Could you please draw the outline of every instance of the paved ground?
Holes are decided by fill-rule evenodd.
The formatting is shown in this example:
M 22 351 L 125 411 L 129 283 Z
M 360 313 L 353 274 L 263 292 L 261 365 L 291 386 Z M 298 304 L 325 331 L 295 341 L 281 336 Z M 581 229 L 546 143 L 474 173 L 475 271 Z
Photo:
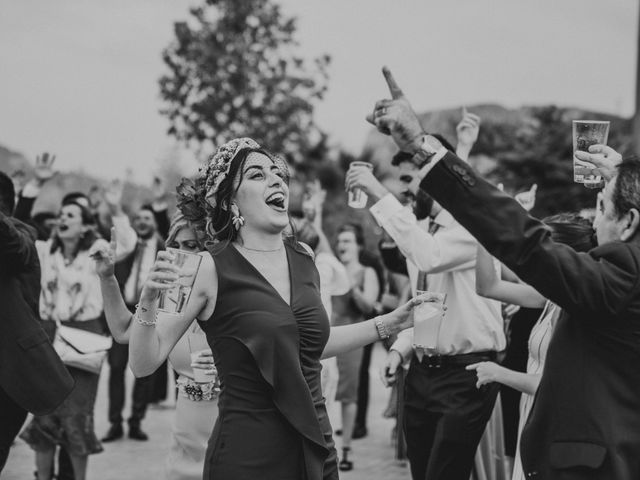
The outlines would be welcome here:
M 173 409 L 169 408 L 161 410 L 150 410 L 143 424 L 144 429 L 150 436 L 150 440 L 146 442 L 123 440 L 105 445 L 105 452 L 90 457 L 89 463 L 88 480 L 162 479 L 164 458 L 169 447 L 169 438 L 173 414 Z M 355 470 L 341 474 L 341 480 L 409 480 L 410 476 L 406 463 L 395 460 L 391 438 L 392 420 L 382 418 L 381 413 L 386 406 L 388 393 L 378 380 L 377 367 L 383 359 L 384 352 L 379 343 L 373 352 L 371 375 L 371 400 L 369 412 L 369 436 L 353 442 L 353 458 Z M 18 439 L 10 454 L 7 465 L 1 476 L 3 480 L 29 480 L 34 478 L 34 455 L 30 448 Z M 107 407 L 107 366 L 102 373 L 95 413 L 95 420 L 98 436 L 103 436 L 108 426 L 106 417 Z M 338 410 L 335 405 L 330 411 L 332 422 L 335 428 L 339 428 L 340 422 Z M 336 445 L 340 448 L 340 438 L 336 436 Z M 130 374 L 129 384 L 133 381 Z

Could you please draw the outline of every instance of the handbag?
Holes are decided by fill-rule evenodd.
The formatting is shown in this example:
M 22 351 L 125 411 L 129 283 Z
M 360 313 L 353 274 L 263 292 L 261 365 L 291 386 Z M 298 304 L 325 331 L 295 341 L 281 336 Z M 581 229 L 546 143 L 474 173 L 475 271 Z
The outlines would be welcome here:
M 64 364 L 70 367 L 76 368 L 96 374 L 100 373 L 103 362 L 112 344 L 112 339 L 108 337 L 91 332 L 76 328 L 65 326 L 57 322 L 57 329 L 53 345 Z

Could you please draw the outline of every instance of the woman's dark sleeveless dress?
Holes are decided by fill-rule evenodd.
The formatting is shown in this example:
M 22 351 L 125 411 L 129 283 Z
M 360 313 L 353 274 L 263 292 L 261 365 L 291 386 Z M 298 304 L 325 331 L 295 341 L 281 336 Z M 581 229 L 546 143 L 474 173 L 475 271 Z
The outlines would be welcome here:
M 207 336 L 221 381 L 222 390 L 218 401 L 219 416 L 210 439 L 204 466 L 204 480 L 338 480 L 336 457 L 331 428 L 320 386 L 320 357 L 329 336 L 329 322 L 320 298 L 318 274 L 312 259 L 301 246 L 285 242 L 291 283 L 291 306 L 287 304 L 265 278 L 231 245 L 213 256 L 218 276 L 218 293 L 214 313 L 208 321 L 199 323 Z

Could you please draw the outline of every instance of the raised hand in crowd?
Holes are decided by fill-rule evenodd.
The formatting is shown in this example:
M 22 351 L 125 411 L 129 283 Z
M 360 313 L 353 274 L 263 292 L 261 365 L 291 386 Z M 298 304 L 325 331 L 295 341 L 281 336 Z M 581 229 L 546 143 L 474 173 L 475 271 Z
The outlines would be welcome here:
M 163 210 L 167 208 L 167 200 L 168 194 L 165 182 L 158 176 L 154 176 L 151 187 L 152 195 L 152 207 L 156 210 Z
M 615 176 L 617 171 L 617 167 L 622 161 L 622 155 L 607 145 L 593 145 L 589 147 L 589 152 L 577 151 L 574 153 L 579 162 L 587 162 L 593 164 L 596 168 L 581 164 L 584 168 L 576 168 L 575 174 L 590 174 L 601 175 L 604 181 L 607 182 Z
M 533 184 L 530 189 L 523 192 L 517 193 L 514 197 L 526 211 L 532 210 L 535 205 L 537 188 L 537 184 Z
M 384 99 L 376 102 L 373 113 L 367 116 L 366 120 L 376 126 L 380 132 L 391 136 L 402 151 L 409 153 L 414 153 L 418 151 L 422 142 L 422 137 L 425 133 L 419 119 L 388 68 L 384 66 L 382 71 L 390 91 L 392 99 Z
M 477 140 L 479 135 L 481 119 L 478 115 L 468 112 L 465 106 L 462 109 L 462 119 L 458 124 L 456 128 L 457 138 L 456 155 L 463 160 L 468 160 L 469 155 L 473 146 Z
M 33 207 L 43 185 L 48 181 L 55 176 L 57 172 L 53 168 L 56 156 L 45 152 L 41 155 L 36 157 L 34 177 L 21 188 L 15 210 L 15 217 L 23 221 L 30 221 Z
M 34 175 L 34 179 L 40 187 L 55 176 L 57 172 L 54 170 L 53 165 L 55 162 L 56 156 L 45 152 L 40 156 L 36 156 L 36 159 Z
M 111 215 L 122 215 L 122 200 L 124 188 L 124 184 L 120 179 L 116 179 L 109 182 L 106 187 L 104 191 L 104 198 L 105 202 L 109 209 Z
M 360 188 L 371 198 L 373 202 L 376 202 L 383 197 L 389 192 L 374 175 L 371 169 L 363 166 L 356 166 L 349 167 L 349 169 L 346 175 L 345 184 L 347 190 L 354 188 Z
M 318 179 L 306 184 L 305 192 L 302 205 L 303 214 L 305 219 L 313 223 L 315 227 L 320 226 L 322 221 L 322 212 L 327 193 L 322 187 Z

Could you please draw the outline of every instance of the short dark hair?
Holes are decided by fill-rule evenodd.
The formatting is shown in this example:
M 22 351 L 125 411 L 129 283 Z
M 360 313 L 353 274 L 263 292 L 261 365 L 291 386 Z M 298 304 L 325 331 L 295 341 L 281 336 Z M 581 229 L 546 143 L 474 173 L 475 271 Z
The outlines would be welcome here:
M 144 204 L 139 207 L 138 212 L 145 210 L 150 212 L 154 217 L 155 219 L 155 212 L 151 204 L 147 203 Z
M 354 233 L 355 238 L 356 242 L 360 247 L 364 246 L 364 233 L 361 224 L 348 222 L 342 225 L 337 231 L 337 235 L 346 232 L 350 232 Z
M 15 188 L 13 182 L 9 176 L 3 172 L 0 172 L 0 211 L 7 216 L 11 216 L 15 207 Z
M 392 157 L 391 164 L 394 166 L 398 166 L 400 163 L 405 162 L 412 161 L 414 155 L 401 151 L 400 151 Z M 450 152 L 455 153 L 455 148 L 448 141 L 445 137 L 440 134 L 428 134 L 439 140 L 442 145 Z
M 612 200 L 615 213 L 619 220 L 620 218 L 634 208 L 640 211 L 640 159 L 635 156 L 624 160 L 618 165 L 617 170 L 614 187 L 612 193 Z
M 89 197 L 85 193 L 77 191 L 73 191 L 68 193 L 64 195 L 61 203 L 63 207 L 64 206 L 70 204 L 76 204 L 86 208 L 90 206 Z

